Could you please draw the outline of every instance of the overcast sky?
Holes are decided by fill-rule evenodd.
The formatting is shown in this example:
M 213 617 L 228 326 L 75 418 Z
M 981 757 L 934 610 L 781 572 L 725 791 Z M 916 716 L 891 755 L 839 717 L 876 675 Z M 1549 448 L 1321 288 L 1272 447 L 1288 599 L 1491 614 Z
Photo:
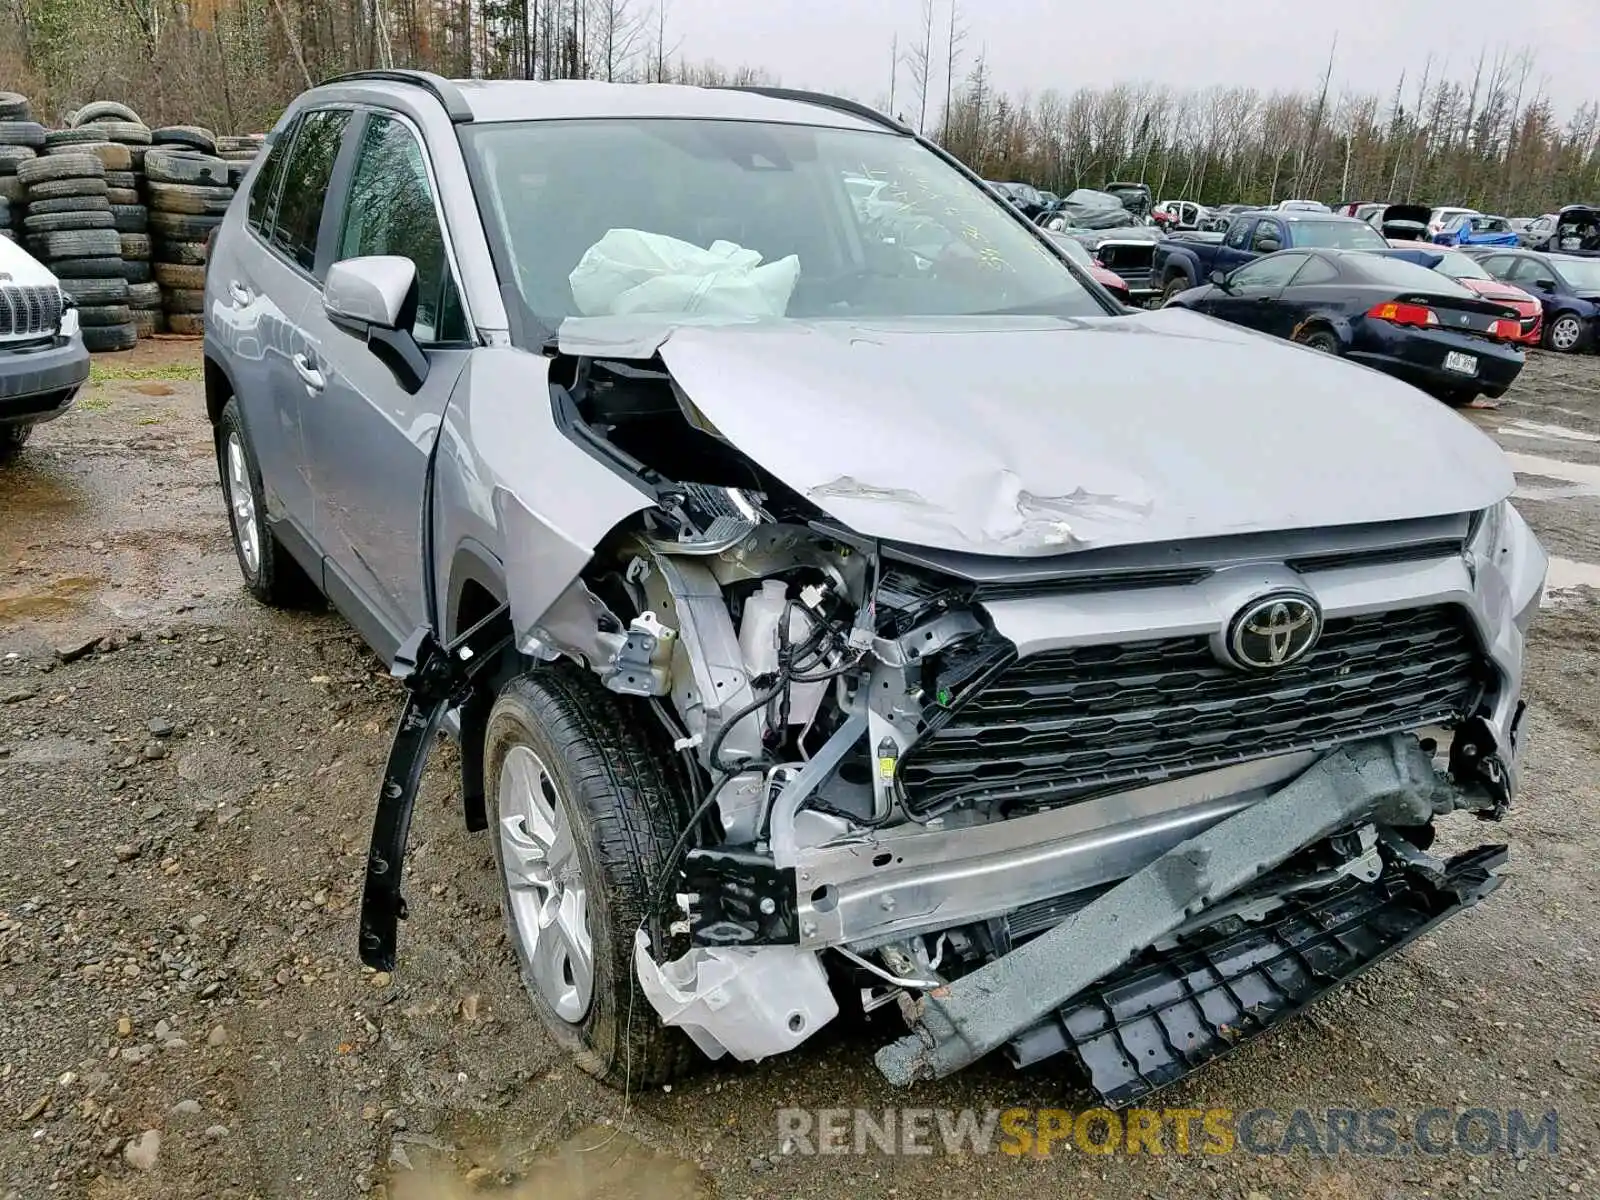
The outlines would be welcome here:
M 1178 87 L 1238 84 L 1267 90 L 1315 88 L 1336 32 L 1334 90 L 1391 92 L 1403 68 L 1414 82 L 1430 50 L 1457 77 L 1468 76 L 1481 48 L 1528 49 L 1536 60 L 1535 76 L 1564 118 L 1580 103 L 1600 97 L 1600 0 L 1000 0 L 961 0 L 969 58 L 984 46 L 996 85 L 1011 93 L 1150 80 Z M 715 59 L 726 66 L 760 65 L 787 86 L 843 91 L 872 103 L 888 97 L 892 37 L 898 32 L 902 51 L 916 36 L 922 0 L 666 0 L 670 42 L 689 60 Z M 936 0 L 936 58 L 942 55 L 949 0 Z M 911 82 L 902 66 L 896 106 L 904 115 Z

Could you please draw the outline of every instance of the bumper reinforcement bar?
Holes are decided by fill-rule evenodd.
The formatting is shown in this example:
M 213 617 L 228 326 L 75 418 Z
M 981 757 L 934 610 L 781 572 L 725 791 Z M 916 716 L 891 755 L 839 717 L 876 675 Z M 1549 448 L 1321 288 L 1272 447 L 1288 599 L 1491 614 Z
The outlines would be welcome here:
M 1085 1070 L 1094 1089 L 1109 1108 L 1122 1107 L 1174 1082 L 1239 1044 L 1290 1018 L 1327 993 L 1489 895 L 1502 882 L 1495 871 L 1507 861 L 1506 846 L 1489 844 L 1449 859 L 1441 882 L 1394 864 L 1374 883 L 1353 885 L 1317 899 L 1291 899 L 1286 910 L 1256 925 L 1202 931 L 1167 952 L 1149 952 L 1139 962 L 1079 994 L 1046 1021 L 1015 1038 L 1007 1048 L 1008 1057 L 1020 1068 L 1069 1049 Z

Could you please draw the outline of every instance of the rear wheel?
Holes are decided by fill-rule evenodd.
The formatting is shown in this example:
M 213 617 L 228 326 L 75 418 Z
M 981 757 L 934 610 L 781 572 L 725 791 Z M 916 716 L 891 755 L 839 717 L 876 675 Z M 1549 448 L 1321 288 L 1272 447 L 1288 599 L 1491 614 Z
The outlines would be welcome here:
M 1584 332 L 1581 320 L 1572 313 L 1562 313 L 1548 323 L 1545 330 L 1544 341 L 1546 348 L 1562 353 L 1570 353 L 1578 350 L 1584 339 Z
M 268 526 L 259 471 L 239 411 L 238 401 L 230 398 L 219 417 L 214 431 L 219 470 L 237 557 L 247 590 L 259 601 L 273 607 L 298 607 L 313 599 L 318 593 L 307 575 L 279 543 Z
M 685 1073 L 695 1061 L 693 1043 L 678 1029 L 664 1027 L 636 981 L 633 963 L 635 931 L 643 924 L 659 959 L 668 936 L 653 896 L 688 810 L 659 750 L 618 698 L 575 669 L 556 665 L 516 678 L 504 687 L 488 717 L 483 774 L 507 928 L 531 1004 L 549 1035 L 589 1073 L 614 1086 L 660 1085 Z
M 1296 339 L 1303 345 L 1318 352 L 1334 355 L 1342 354 L 1342 345 L 1339 339 L 1332 331 L 1325 329 L 1313 329 Z

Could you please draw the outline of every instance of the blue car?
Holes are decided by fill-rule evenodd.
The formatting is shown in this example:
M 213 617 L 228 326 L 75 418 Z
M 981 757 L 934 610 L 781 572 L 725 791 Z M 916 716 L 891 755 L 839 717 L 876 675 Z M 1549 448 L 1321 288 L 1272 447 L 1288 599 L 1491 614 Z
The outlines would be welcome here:
M 1472 246 L 1506 246 L 1515 247 L 1520 245 L 1519 236 L 1505 217 L 1476 214 L 1461 214 L 1451 219 L 1432 239 L 1437 244 L 1459 247 Z
M 1600 258 L 1519 250 L 1514 252 L 1498 251 L 1477 252 L 1476 257 L 1490 275 L 1514 285 L 1540 299 L 1544 313 L 1544 344 L 1546 348 L 1564 353 L 1593 350 L 1597 347 L 1597 330 L 1600 326 Z

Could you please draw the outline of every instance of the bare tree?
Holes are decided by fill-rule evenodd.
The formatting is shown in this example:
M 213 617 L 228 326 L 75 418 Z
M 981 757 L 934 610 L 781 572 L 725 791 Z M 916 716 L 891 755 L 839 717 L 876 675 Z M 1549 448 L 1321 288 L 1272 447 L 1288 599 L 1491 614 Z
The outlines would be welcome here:
M 966 40 L 967 31 L 961 20 L 959 0 L 950 0 L 947 28 L 946 47 L 946 88 L 940 144 L 948 143 L 950 131 L 950 116 L 954 85 L 962 46 Z
M 907 52 L 906 61 L 918 103 L 917 130 L 919 134 L 925 132 L 929 86 L 932 63 L 932 47 L 934 23 L 934 0 L 922 0 L 922 17 L 916 40 Z

